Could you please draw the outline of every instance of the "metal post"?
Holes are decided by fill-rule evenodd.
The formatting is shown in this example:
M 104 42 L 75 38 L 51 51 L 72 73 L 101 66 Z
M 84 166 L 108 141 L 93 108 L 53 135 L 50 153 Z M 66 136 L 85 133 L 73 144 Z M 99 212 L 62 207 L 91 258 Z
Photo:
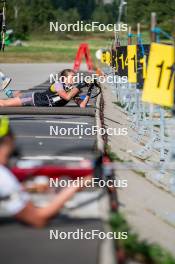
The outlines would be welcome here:
M 132 30 L 131 26 L 129 26 L 128 31 L 128 45 L 132 45 L 132 40 L 131 33 L 132 35 Z
M 117 26 L 121 23 L 122 13 L 123 15 L 124 6 L 128 4 L 127 3 L 125 0 L 120 0 L 119 11 L 118 19 L 116 23 L 116 27 Z M 118 37 L 117 32 L 117 31 L 115 31 L 115 43 L 117 40 L 117 35 Z
M 135 113 L 136 117 L 136 128 L 138 131 L 139 133 L 139 128 L 140 112 L 140 92 L 138 88 L 137 90 L 137 82 L 135 86 L 136 96 L 136 115 Z M 137 45 L 139 44 L 140 30 L 140 23 L 137 23 Z
M 157 36 L 156 38 L 156 34 L 154 30 L 157 24 L 157 19 L 156 14 L 157 13 L 153 12 L 151 14 L 151 40 L 152 42 L 156 42 Z
M 151 14 L 151 42 L 156 42 L 156 33 L 152 31 L 155 29 L 155 28 L 157 24 L 157 19 L 156 14 L 157 13 L 153 12 Z M 154 142 L 154 130 L 153 119 L 154 109 L 154 105 L 152 104 L 150 104 L 150 120 L 151 136 L 151 144 L 155 143 Z M 152 150 L 152 146 L 150 146 L 151 148 Z

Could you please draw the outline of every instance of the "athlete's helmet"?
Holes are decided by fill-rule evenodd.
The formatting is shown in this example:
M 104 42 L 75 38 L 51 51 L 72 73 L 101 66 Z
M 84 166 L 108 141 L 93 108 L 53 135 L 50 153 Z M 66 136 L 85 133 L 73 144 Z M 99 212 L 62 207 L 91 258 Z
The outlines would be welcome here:
M 3 138 L 11 134 L 10 125 L 9 119 L 6 117 L 0 117 L 0 138 Z

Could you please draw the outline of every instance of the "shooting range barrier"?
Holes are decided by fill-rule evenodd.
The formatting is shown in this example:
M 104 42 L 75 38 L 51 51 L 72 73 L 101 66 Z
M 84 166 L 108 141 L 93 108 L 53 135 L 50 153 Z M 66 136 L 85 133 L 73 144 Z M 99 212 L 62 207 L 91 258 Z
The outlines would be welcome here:
M 124 40 L 118 35 L 116 41 L 112 43 L 111 48 L 101 49 L 100 67 L 107 76 L 126 78 L 127 82 L 112 83 L 106 82 L 105 86 L 110 87 L 117 100 L 116 104 L 121 107 L 121 111 L 128 115 L 128 119 L 130 122 L 130 127 L 133 132 L 133 140 L 141 144 L 140 150 L 131 152 L 134 157 L 147 161 L 154 154 L 158 152 L 159 156 L 160 169 L 158 173 L 148 173 L 147 177 L 152 180 L 165 184 L 169 191 L 175 192 L 175 178 L 171 170 L 175 168 L 174 163 L 175 149 L 174 137 L 173 132 L 175 128 L 175 122 L 172 111 L 174 104 L 174 75 L 175 69 L 174 60 L 175 56 L 174 53 L 173 38 L 167 33 L 157 26 L 156 19 L 156 14 L 152 12 L 151 19 L 151 44 L 143 42 L 142 34 L 140 32 L 140 24 L 137 25 L 137 34 L 132 34 L 130 26 L 128 33 L 128 42 L 124 45 L 120 46 L 120 41 L 124 44 Z M 167 43 L 159 41 L 161 36 L 167 39 Z

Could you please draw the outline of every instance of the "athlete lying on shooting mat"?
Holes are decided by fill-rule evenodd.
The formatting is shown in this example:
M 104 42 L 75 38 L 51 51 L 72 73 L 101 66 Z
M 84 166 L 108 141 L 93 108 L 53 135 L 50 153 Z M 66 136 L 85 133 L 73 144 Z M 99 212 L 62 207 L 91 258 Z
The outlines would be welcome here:
M 43 106 L 48 107 L 63 106 L 67 104 L 72 98 L 78 106 L 79 105 L 82 109 L 86 107 L 89 101 L 92 90 L 92 86 L 90 86 L 86 95 L 84 99 L 76 98 L 75 98 L 79 93 L 81 89 L 82 88 L 86 86 L 86 83 L 81 83 L 74 85 L 74 80 L 75 72 L 70 69 L 66 69 L 61 72 L 60 77 L 60 82 L 55 83 L 51 85 L 47 91 L 39 92 L 32 91 L 23 93 L 19 92 L 16 94 L 14 98 L 4 99 L 6 100 L 0 100 L 0 106 L 3 107 L 9 107 L 14 106 L 12 107 L 25 106 Z

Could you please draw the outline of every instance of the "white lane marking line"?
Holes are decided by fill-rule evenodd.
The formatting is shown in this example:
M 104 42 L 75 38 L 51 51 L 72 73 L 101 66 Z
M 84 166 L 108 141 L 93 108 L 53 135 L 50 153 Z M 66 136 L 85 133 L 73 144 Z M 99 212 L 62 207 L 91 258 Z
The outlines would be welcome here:
M 87 138 L 83 138 L 82 136 L 76 136 L 72 137 L 68 136 L 67 137 L 59 136 L 30 136 L 26 135 L 28 136 L 23 135 L 21 136 L 16 136 L 16 138 L 28 138 L 43 139 L 81 139 L 81 138 L 85 139 Z
M 84 122 L 80 122 L 66 121 L 60 121 L 54 120 L 56 121 L 52 120 L 48 120 L 44 122 L 49 123 L 54 123 L 58 124 L 56 123 L 61 124 L 74 124 L 83 125 L 87 125 L 90 123 Z
M 21 158 L 24 160 L 55 160 L 70 161 L 81 161 L 86 159 L 82 157 L 78 157 L 70 156 L 71 157 L 65 156 L 25 156 Z
M 61 124 L 73 124 L 77 125 L 75 124 L 80 125 L 89 125 L 89 123 L 85 122 L 80 122 L 66 121 L 50 120 L 45 120 L 47 121 L 43 120 L 15 120 L 12 122 L 21 123 L 27 122 L 30 123 L 28 122 L 35 123 L 46 123 Z
M 89 139 L 87 140 L 92 139 L 93 139 L 93 135 L 92 137 L 88 136 L 84 137 L 86 136 L 78 136 L 80 135 L 74 136 L 72 137 L 68 135 L 67 137 L 65 136 L 38 136 L 22 135 L 18 136 L 20 135 L 16 136 L 16 138 L 28 138 L 43 139 L 86 139 L 84 140 Z
M 75 137 L 66 136 L 68 137 L 58 136 L 34 136 L 34 138 L 39 139 L 75 139 L 76 135 Z

